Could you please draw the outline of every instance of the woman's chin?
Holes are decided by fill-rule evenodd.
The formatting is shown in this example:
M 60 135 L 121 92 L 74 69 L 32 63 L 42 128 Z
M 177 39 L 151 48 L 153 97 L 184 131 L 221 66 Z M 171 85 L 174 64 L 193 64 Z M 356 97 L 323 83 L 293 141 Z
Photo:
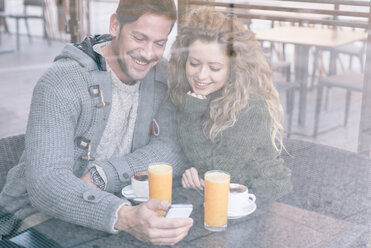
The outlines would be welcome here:
M 209 96 L 209 92 L 205 92 L 205 90 L 201 90 L 196 88 L 194 90 L 193 88 L 193 93 L 194 93 L 201 96 L 207 97 L 208 94 Z

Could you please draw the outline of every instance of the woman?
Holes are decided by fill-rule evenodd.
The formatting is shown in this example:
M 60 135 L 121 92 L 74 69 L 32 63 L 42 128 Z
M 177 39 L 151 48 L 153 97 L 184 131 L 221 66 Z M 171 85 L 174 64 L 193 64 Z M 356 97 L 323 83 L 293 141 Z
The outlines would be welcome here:
M 282 128 L 283 113 L 277 92 L 272 83 L 271 72 L 260 46 L 252 32 L 246 30 L 244 26 L 233 16 L 229 16 L 206 7 L 202 7 L 191 11 L 184 16 L 177 38 L 172 47 L 172 56 L 169 63 L 169 93 L 173 103 L 177 106 L 178 130 L 180 140 L 183 150 L 194 167 L 185 171 L 182 177 L 182 185 L 186 188 L 204 188 L 202 177 L 206 171 L 214 169 L 224 170 L 231 174 L 231 182 L 244 184 L 260 199 L 276 199 L 291 191 L 290 170 L 283 165 L 283 161 L 279 156 L 283 146 L 282 142 L 283 126 Z

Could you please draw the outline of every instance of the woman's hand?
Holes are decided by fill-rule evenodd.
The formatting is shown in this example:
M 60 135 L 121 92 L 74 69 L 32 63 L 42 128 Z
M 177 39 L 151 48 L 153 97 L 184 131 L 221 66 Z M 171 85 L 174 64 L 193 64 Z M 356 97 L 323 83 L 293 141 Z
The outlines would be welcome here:
M 190 91 L 188 91 L 187 94 L 194 97 L 201 99 L 206 99 L 206 97 L 202 95 L 198 95 Z
M 183 173 L 182 178 L 182 186 L 185 188 L 197 188 L 201 190 L 203 189 L 205 185 L 204 180 L 199 177 L 197 169 L 195 167 L 191 167 L 193 168 L 188 169 Z

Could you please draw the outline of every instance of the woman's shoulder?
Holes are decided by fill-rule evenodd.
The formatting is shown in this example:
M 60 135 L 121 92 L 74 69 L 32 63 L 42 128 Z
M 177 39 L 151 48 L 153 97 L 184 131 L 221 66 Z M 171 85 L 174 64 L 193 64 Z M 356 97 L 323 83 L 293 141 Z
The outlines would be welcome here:
M 264 97 L 262 95 L 256 94 L 249 94 L 248 102 L 247 104 L 241 111 L 238 118 L 238 122 L 256 122 L 261 123 L 261 122 L 269 119 L 270 117 L 268 107 Z
M 264 106 L 266 105 L 265 100 L 265 99 L 262 95 L 253 93 L 250 93 L 248 97 L 248 102 L 247 106 L 249 107 L 254 106 Z
M 249 94 L 248 99 L 247 105 L 245 107 L 242 112 L 249 112 L 254 110 L 255 111 L 264 112 L 268 111 L 267 103 L 266 103 L 265 99 L 262 95 L 258 94 Z

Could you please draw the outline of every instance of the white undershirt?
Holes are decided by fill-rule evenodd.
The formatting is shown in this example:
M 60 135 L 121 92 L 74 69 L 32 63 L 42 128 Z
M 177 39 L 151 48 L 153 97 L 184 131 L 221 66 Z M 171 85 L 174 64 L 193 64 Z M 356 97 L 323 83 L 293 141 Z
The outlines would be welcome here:
M 112 70 L 110 66 L 106 63 L 107 72 L 110 72 L 112 79 L 112 94 L 111 111 L 104 131 L 96 151 L 95 157 L 98 159 L 107 159 L 124 155 L 130 153 L 131 150 L 137 112 L 139 93 L 139 89 L 140 81 L 138 81 L 132 85 L 128 85 L 120 81 L 120 80 Z M 115 219 L 113 223 L 112 230 L 114 232 L 119 232 L 114 227 L 115 224 L 118 218 L 118 212 L 121 207 L 125 205 L 131 205 L 131 203 L 127 200 L 116 209 L 115 215 Z M 93 46 L 94 51 L 102 55 L 102 48 L 108 44 L 107 42 Z M 96 165 L 95 167 L 107 186 L 107 178 L 102 168 Z
M 112 81 L 112 96 L 111 111 L 102 137 L 97 148 L 95 156 L 98 159 L 107 159 L 124 155 L 130 153 L 131 150 L 137 112 L 139 93 L 139 89 L 140 81 L 139 81 L 132 85 L 128 85 L 120 81 L 120 80 L 106 62 L 107 71 L 111 73 Z M 109 42 L 98 44 L 93 47 L 94 51 L 102 55 L 101 49 Z

